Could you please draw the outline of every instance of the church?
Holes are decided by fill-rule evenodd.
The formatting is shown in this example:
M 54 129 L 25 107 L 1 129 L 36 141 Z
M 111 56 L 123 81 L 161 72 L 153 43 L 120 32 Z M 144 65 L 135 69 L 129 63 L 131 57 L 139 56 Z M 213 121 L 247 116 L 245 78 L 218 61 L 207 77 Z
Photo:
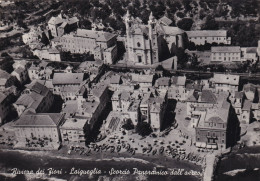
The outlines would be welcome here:
M 165 25 L 159 21 L 155 19 L 152 13 L 150 14 L 148 23 L 149 24 L 145 25 L 132 18 L 128 10 L 125 18 L 126 32 L 126 42 L 125 42 L 127 54 L 128 61 L 130 61 L 136 64 L 151 65 L 162 61 L 168 58 L 172 55 L 174 47 L 175 48 L 183 47 L 183 37 L 184 31 L 178 28 Z

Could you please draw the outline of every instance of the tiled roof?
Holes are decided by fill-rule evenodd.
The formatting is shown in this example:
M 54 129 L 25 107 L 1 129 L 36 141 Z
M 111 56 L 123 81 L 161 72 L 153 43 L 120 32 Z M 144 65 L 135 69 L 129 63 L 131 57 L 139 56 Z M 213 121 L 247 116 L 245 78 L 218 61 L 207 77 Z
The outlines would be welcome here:
M 49 90 L 47 87 L 40 83 L 39 83 L 40 81 L 40 79 L 38 83 L 38 81 L 33 81 L 29 84 L 26 85 L 27 89 L 29 89 L 33 92 L 37 92 L 35 93 L 39 94 L 43 96 L 46 96 L 48 94 Z
M 107 89 L 107 85 L 105 84 L 100 83 L 96 85 L 97 86 L 92 89 L 93 95 L 94 96 L 98 98 L 100 98 L 103 94 L 106 89 Z
M 52 17 L 48 22 L 48 24 L 52 24 L 55 25 L 60 24 L 64 21 L 59 17 Z
M 130 101 L 131 97 L 131 95 L 129 91 L 122 91 L 120 95 L 121 95 L 120 99 L 121 97 L 121 100 L 127 101 Z
M 257 53 L 257 47 L 247 47 L 246 49 L 246 53 Z
M 83 82 L 84 74 L 85 73 L 54 73 L 53 81 L 53 85 L 58 84 L 79 84 Z
M 240 77 L 239 75 L 221 74 L 216 74 L 215 72 L 213 79 L 215 83 L 226 84 L 233 85 L 237 85 L 237 86 L 239 85 L 239 81 Z
M 15 123 L 15 126 L 19 127 L 22 126 L 38 127 L 39 126 L 58 126 L 63 117 L 63 114 L 59 113 L 39 113 L 37 114 L 25 114 L 20 117 Z
M 243 104 L 243 106 L 242 110 L 250 111 L 252 104 L 253 103 L 249 100 L 245 100 Z
M 77 29 L 76 35 L 82 37 L 90 38 L 95 39 L 97 40 L 95 41 L 107 41 L 111 39 L 117 35 L 108 32 L 96 31 L 84 29 Z
M 62 112 L 67 113 L 76 113 L 78 109 L 78 105 L 76 100 L 69 100 L 67 101 L 66 101 L 62 110 Z
M 82 119 L 76 118 L 68 118 L 61 127 L 61 129 L 78 129 L 83 130 L 83 128 L 88 120 L 87 118 L 84 119 L 80 118 Z
M 184 32 L 184 31 L 177 27 L 167 26 L 160 25 L 158 29 L 159 29 L 160 33 L 167 35 L 175 35 L 173 36 L 177 35 L 185 33 Z
M 230 107 L 230 103 L 227 102 L 227 101 L 223 101 L 225 102 L 224 104 L 224 108 L 223 106 L 219 108 L 207 109 L 207 113 L 206 115 L 205 122 L 218 123 L 226 123 L 228 122 Z M 213 128 L 216 129 L 216 127 Z M 224 128 L 219 128 L 222 129 Z
M 131 74 L 132 76 L 132 80 L 133 82 L 146 83 L 152 83 L 153 81 L 154 75 L 143 75 L 135 74 Z
M 168 26 L 172 23 L 172 20 L 165 16 L 164 16 L 158 20 L 160 21 L 164 24 Z
M 254 84 L 248 83 L 249 84 L 245 84 L 243 88 L 244 91 L 247 92 L 251 91 L 254 92 L 256 91 L 256 88 Z
M 214 93 L 210 90 L 202 90 L 201 98 L 201 102 L 216 104 L 217 102 L 217 98 Z
M 199 97 L 198 93 L 196 91 L 192 90 L 191 90 L 188 95 L 187 97 L 189 97 L 185 100 L 188 102 L 197 102 L 197 101 Z
M 119 75 L 112 75 L 110 79 L 110 83 L 113 84 L 119 84 L 121 80 L 121 76 Z
M 172 76 L 171 82 L 172 80 L 172 84 L 181 86 L 185 86 L 186 82 L 186 76 L 174 76 L 173 78 Z
M 224 52 L 233 53 L 240 53 L 241 51 L 240 47 L 238 46 L 221 46 L 217 47 L 211 47 L 211 52 L 215 53 L 218 52 L 223 53 L 221 52 L 226 53 Z
M 162 77 L 158 79 L 157 80 L 157 85 L 160 86 L 169 86 L 170 82 L 170 78 L 168 77 Z
M 189 38 L 190 37 L 226 37 L 227 35 L 227 31 L 225 30 L 197 30 L 195 31 L 186 31 L 186 32 Z
M 235 98 L 238 99 L 242 99 L 244 96 L 244 92 L 240 92 L 236 91 L 235 94 Z

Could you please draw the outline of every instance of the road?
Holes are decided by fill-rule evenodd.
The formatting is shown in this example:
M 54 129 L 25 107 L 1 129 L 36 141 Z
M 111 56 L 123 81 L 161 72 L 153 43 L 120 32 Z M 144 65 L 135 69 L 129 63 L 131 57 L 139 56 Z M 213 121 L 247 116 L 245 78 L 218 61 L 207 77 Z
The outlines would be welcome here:
M 112 64 L 114 65 L 109 65 L 109 67 L 110 69 L 115 71 L 126 70 L 138 70 L 149 69 L 153 69 L 152 67 L 148 66 L 140 66 L 142 65 L 136 66 L 134 67 L 130 65 L 120 64 Z M 208 72 L 193 70 L 171 70 L 170 73 L 173 74 L 179 73 L 180 74 L 186 74 L 205 75 L 209 75 L 213 76 L 214 73 L 226 74 L 224 73 L 226 72 Z M 249 79 L 260 78 L 260 72 L 258 73 L 245 73 L 229 72 L 229 74 L 234 75 L 238 75 L 242 77 L 240 78 L 245 78 Z M 21 58 L 14 58 L 14 60 L 19 60 L 36 61 L 42 61 L 39 59 Z M 59 63 L 70 64 L 79 64 L 82 62 L 73 62 L 67 61 L 65 62 L 61 62 Z M 49 60 L 44 60 L 44 61 L 49 62 L 54 62 Z M 4 58 L 0 57 L 0 61 L 1 60 Z

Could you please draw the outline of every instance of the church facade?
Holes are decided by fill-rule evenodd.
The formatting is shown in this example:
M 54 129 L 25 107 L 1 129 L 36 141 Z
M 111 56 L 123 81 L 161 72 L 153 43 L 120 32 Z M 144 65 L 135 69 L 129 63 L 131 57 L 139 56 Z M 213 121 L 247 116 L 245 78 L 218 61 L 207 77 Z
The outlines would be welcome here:
M 179 47 L 183 46 L 182 40 L 182 36 L 184 32 L 180 29 L 176 27 L 172 27 L 163 25 L 158 21 L 154 18 L 152 13 L 150 14 L 148 24 L 146 25 L 142 24 L 138 22 L 132 18 L 128 11 L 127 12 L 125 20 L 126 30 L 126 42 L 125 42 L 127 54 L 128 61 L 130 61 L 136 64 L 153 65 L 151 64 L 157 63 L 163 60 L 165 56 L 170 57 L 171 51 L 172 46 Z

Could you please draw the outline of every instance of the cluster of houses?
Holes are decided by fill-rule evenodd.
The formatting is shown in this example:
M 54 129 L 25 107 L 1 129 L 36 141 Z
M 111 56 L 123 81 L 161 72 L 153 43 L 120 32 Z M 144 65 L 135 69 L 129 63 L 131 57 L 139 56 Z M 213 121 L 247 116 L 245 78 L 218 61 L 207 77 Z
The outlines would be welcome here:
M 39 57 L 42 61 L 44 59 L 52 61 L 62 61 L 62 57 L 61 52 L 69 52 L 73 54 L 78 54 L 89 53 L 93 55 L 95 59 L 100 59 L 106 64 L 112 64 L 116 61 L 117 57 L 117 50 L 116 35 L 108 32 L 88 30 L 79 28 L 79 22 L 78 18 L 74 17 L 70 18 L 62 13 L 56 17 L 52 17 L 48 22 L 47 30 L 41 27 L 33 28 L 27 33 L 22 36 L 23 42 L 29 46 L 33 52 L 34 55 Z
M 223 74 L 214 74 L 213 78 L 193 81 L 188 79 L 184 76 L 164 76 L 162 71 L 154 69 L 144 69 L 138 73 L 129 72 L 125 73 L 105 72 L 105 64 L 114 64 L 117 58 L 117 36 L 111 33 L 93 30 L 79 29 L 79 19 L 74 17 L 70 18 L 65 15 L 61 14 L 51 18 L 48 23 L 48 29 L 38 28 L 31 29 L 28 33 L 23 35 L 23 40 L 39 58 L 54 61 L 61 61 L 61 52 L 67 52 L 80 54 L 89 53 L 94 55 L 95 61 L 82 62 L 76 69 L 70 66 L 63 70 L 53 68 L 49 63 L 43 61 L 29 65 L 28 61 L 16 61 L 13 65 L 14 71 L 10 74 L 0 69 L 0 120 L 2 124 L 13 107 L 19 116 L 14 125 L 17 143 L 14 147 L 37 149 L 57 149 L 62 145 L 85 144 L 87 132 L 91 131 L 99 121 L 107 106 L 111 101 L 112 107 L 101 128 L 107 134 L 122 130 L 122 126 L 130 122 L 134 126 L 141 122 L 148 122 L 154 132 L 161 132 L 165 119 L 165 113 L 169 100 L 186 103 L 186 118 L 190 119 L 190 127 L 194 129 L 196 140 L 196 146 L 210 148 L 226 148 L 236 141 L 240 124 L 249 124 L 255 119 L 260 121 L 260 110 L 259 97 L 260 87 L 252 84 L 246 84 L 241 87 L 239 75 Z M 126 36 L 124 40 L 126 50 L 127 60 L 136 65 L 158 65 L 162 58 L 170 58 L 166 55 L 173 53 L 176 48 L 184 48 L 184 31 L 176 27 L 169 26 L 172 22 L 166 16 L 157 21 L 151 12 L 149 18 L 148 25 L 144 25 L 127 12 L 125 19 L 126 31 Z M 208 57 L 213 62 L 236 62 L 248 60 L 258 61 L 260 42 L 258 47 L 242 47 L 222 46 L 212 47 Z M 189 41 L 202 46 L 207 43 L 216 43 L 229 45 L 231 40 L 227 35 L 227 31 L 192 31 L 186 32 Z M 54 114 L 55 100 L 59 96 L 62 101 L 61 110 Z M 25 87 L 22 92 L 17 92 L 17 83 Z M 11 97 L 17 97 L 14 102 Z
M 106 134 L 122 130 L 122 126 L 131 122 L 134 127 L 140 122 L 146 122 L 150 124 L 153 131 L 160 132 L 165 120 L 165 113 L 169 100 L 186 103 L 186 115 L 190 120 L 190 127 L 194 129 L 196 134 L 196 143 L 197 147 L 218 148 L 225 148 L 234 143 L 241 124 L 249 124 L 254 120 L 260 120 L 260 107 L 258 95 L 260 91 L 260 87 L 252 84 L 246 84 L 242 87 L 239 75 L 221 74 L 215 73 L 212 78 L 192 81 L 183 76 L 165 77 L 160 70 L 145 69 L 139 73 L 128 72 L 124 73 L 116 73 L 112 71 L 104 71 L 104 63 L 100 60 L 92 62 L 82 62 L 75 70 L 71 65 L 63 70 L 56 70 L 43 61 L 43 62 L 29 66 L 26 61 L 20 61 L 13 64 L 14 70 L 21 69 L 29 78 L 14 73 L 10 74 L 1 70 L 1 110 L 1 121 L 10 113 L 10 99 L 17 95 L 16 101 L 12 104 L 18 115 L 18 119 L 15 123 L 17 143 L 16 147 L 39 149 L 56 149 L 65 144 L 85 144 L 86 132 L 92 130 L 95 124 L 100 121 L 100 116 L 105 110 L 107 103 L 112 102 L 112 109 L 106 117 L 101 129 Z M 55 95 L 64 100 L 59 113 L 51 113 L 55 102 Z M 25 84 L 25 88 L 20 94 L 16 93 L 15 84 L 18 80 L 21 85 Z

